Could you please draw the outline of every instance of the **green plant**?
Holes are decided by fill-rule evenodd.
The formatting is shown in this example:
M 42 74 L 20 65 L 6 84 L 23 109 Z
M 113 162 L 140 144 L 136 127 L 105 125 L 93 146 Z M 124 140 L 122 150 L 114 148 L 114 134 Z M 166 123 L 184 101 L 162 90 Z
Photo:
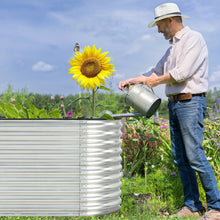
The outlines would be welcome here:
M 152 121 L 142 117 L 137 117 L 136 119 L 128 121 L 126 124 L 127 128 L 127 133 L 122 134 L 122 148 L 123 152 L 122 155 L 124 163 L 123 164 L 125 175 L 142 174 L 146 174 L 148 167 L 149 167 L 158 163 L 159 155 L 160 151 L 158 146 L 160 145 L 160 140 L 154 136 L 155 131 L 153 128 L 154 126 L 158 126 L 158 124 Z
M 219 179 L 220 177 L 220 118 L 215 116 L 219 116 L 215 114 L 213 114 L 213 117 L 208 119 L 205 119 L 204 122 L 204 135 L 203 144 L 206 154 L 206 156 L 210 163 L 214 171 L 217 178 Z
M 12 85 L 9 84 L 7 89 L 5 93 L 3 93 L 0 97 L 0 101 L 2 101 L 4 103 L 9 103 L 14 101 L 14 100 L 21 105 L 24 105 L 26 99 L 27 100 L 31 102 L 35 99 L 34 98 L 33 94 L 29 94 L 27 89 L 24 88 L 19 91 L 19 90 L 15 92 L 14 93 Z
M 24 106 L 22 106 L 16 102 L 14 104 L 10 103 L 6 103 L 0 102 L 0 114 L 4 117 L 10 119 L 22 119 L 27 118 L 31 119 L 44 118 L 42 119 L 49 118 L 62 118 L 58 109 L 55 109 L 49 112 L 48 112 L 44 109 L 39 110 L 39 109 L 35 107 L 32 103 L 27 100 L 26 101 L 26 102 L 29 108 L 27 108 Z

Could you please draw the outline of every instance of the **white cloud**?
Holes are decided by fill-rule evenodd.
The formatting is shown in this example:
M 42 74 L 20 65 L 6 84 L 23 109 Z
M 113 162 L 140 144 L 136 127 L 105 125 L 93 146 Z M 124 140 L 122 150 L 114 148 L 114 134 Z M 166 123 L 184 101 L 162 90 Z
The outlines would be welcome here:
M 212 73 L 210 79 L 209 77 L 209 82 L 220 82 L 220 76 L 219 78 L 220 74 L 220 65 L 218 66 L 217 66 L 216 70 Z
M 32 66 L 32 70 L 34 71 L 47 72 L 52 71 L 54 68 L 55 67 L 42 61 L 40 61 L 38 62 Z
M 220 71 L 219 69 L 219 71 L 213 72 L 209 80 L 210 82 L 214 82 L 219 81 Z
M 125 78 L 125 74 L 116 74 L 112 77 L 114 77 L 114 79 L 121 79 Z
M 211 89 L 211 90 L 215 88 L 218 88 L 219 90 L 220 86 L 220 76 L 219 78 L 220 74 L 220 65 L 218 65 L 214 71 L 210 74 L 211 76 L 209 78 L 209 89 Z
M 151 35 L 148 34 L 144 35 L 140 38 L 145 41 L 145 40 L 149 40 L 153 37 Z

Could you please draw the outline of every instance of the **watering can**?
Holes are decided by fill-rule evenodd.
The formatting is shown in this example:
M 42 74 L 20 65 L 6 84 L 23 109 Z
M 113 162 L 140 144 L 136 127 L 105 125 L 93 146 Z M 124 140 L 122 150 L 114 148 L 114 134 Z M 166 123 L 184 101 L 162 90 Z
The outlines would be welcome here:
M 123 87 L 122 90 L 126 95 L 125 98 L 125 102 L 129 105 L 133 107 L 137 112 L 131 113 L 125 113 L 112 115 L 110 111 L 106 111 L 105 113 L 109 114 L 114 118 L 130 117 L 139 116 L 144 116 L 148 118 L 152 116 L 156 111 L 160 105 L 161 101 L 161 99 L 154 94 L 153 89 L 152 92 L 147 89 L 141 84 L 134 84 L 136 85 L 132 85 L 128 88 Z

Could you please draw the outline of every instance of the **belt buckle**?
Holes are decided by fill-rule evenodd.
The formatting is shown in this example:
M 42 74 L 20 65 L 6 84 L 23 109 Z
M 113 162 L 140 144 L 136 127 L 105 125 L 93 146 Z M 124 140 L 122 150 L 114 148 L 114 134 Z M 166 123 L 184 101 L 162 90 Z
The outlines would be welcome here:
M 168 100 L 169 98 L 169 102 L 170 100 L 172 102 L 177 101 L 177 95 L 171 95 L 173 96 L 169 96 Z

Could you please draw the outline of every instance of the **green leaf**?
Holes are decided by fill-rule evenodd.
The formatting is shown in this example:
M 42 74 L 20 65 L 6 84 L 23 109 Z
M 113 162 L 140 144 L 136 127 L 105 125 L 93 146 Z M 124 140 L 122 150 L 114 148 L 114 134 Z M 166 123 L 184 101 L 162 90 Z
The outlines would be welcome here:
M 0 106 L 0 114 L 4 115 L 5 113 L 4 109 Z
M 47 113 L 45 109 L 41 109 L 39 113 L 39 118 L 42 118 L 40 119 L 44 118 L 48 118 Z
M 150 137 L 150 138 L 147 139 L 150 141 L 159 141 L 159 139 Z
M 18 111 L 18 112 L 20 116 L 20 118 L 28 118 L 28 116 L 29 118 L 28 113 L 26 108 L 22 108 L 22 109 Z
M 139 142 L 139 140 L 135 138 L 131 139 L 132 142 Z
M 100 89 L 112 92 L 112 90 L 106 87 L 102 86 L 100 86 L 99 89 Z
M 100 118 L 110 120 L 114 120 L 114 118 L 109 114 L 106 113 L 102 115 L 101 114 Z
M 0 107 L 3 111 L 4 110 L 4 106 L 5 106 L 3 102 L 0 101 Z
M 6 103 L 5 106 L 5 110 L 6 118 L 20 118 L 20 116 L 17 110 L 14 105 L 10 103 Z
M 159 134 L 154 130 L 153 129 L 153 134 L 157 137 L 159 137 Z
M 76 102 L 77 101 L 85 99 L 88 100 L 90 99 L 91 95 L 90 95 L 86 97 L 80 97 L 75 99 L 67 105 L 70 106 L 71 104 Z
M 141 139 L 144 140 L 146 139 L 146 135 L 140 134 Z
M 40 110 L 33 105 L 32 103 L 27 100 L 27 103 L 29 108 L 33 115 L 38 116 L 39 116 L 39 114 Z
M 22 109 L 22 106 L 16 102 L 14 104 L 15 107 L 18 111 Z
M 209 140 L 203 140 L 203 143 L 201 144 L 205 145 L 209 143 L 211 141 Z
M 60 113 L 58 109 L 54 109 L 56 110 L 53 110 L 48 113 L 49 117 L 54 118 L 61 118 Z
M 34 115 L 33 115 L 30 109 L 27 109 L 28 114 L 28 118 L 32 119 L 36 119 L 38 117 Z
M 213 147 L 209 144 L 208 144 L 204 147 L 210 149 L 214 149 L 216 147 Z

